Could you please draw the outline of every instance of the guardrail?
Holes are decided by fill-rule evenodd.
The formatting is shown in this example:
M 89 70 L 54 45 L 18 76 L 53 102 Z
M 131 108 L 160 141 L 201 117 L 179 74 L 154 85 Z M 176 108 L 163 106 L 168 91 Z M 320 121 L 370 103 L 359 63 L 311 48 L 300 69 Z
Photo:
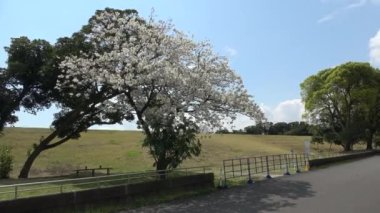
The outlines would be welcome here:
M 94 177 L 68 179 L 60 180 L 36 182 L 19 184 L 6 185 L 0 186 L 0 200 L 9 200 L 21 198 L 61 193 L 78 191 L 90 189 L 101 188 L 113 186 L 125 185 L 129 184 L 162 179 L 162 175 L 165 174 L 165 178 L 169 178 L 181 176 L 186 176 L 194 174 L 204 173 L 211 171 L 211 167 L 201 166 L 203 167 L 196 167 L 182 168 L 167 170 L 161 170 L 159 171 L 155 170 L 136 173 L 128 173 Z
M 232 159 L 223 160 L 224 181 L 225 185 L 228 179 L 240 177 L 248 177 L 248 183 L 253 183 L 253 176 L 258 176 L 256 175 L 264 176 L 267 178 L 272 178 L 271 174 L 282 172 L 285 174 L 290 174 L 291 171 L 300 172 L 302 167 L 306 166 L 308 161 L 308 156 L 304 154 L 282 154 L 278 155 L 272 155 L 253 157 L 238 158 Z
M 309 160 L 335 157 L 345 155 L 345 154 L 330 153 L 322 155 L 310 155 L 304 153 L 300 154 L 286 154 L 272 155 L 252 157 L 248 157 L 229 159 L 223 160 L 223 170 L 219 185 L 223 187 L 227 187 L 227 180 L 235 178 L 246 178 L 248 183 L 253 183 L 254 178 L 272 178 L 273 175 L 289 175 L 292 173 L 298 173 L 309 169 Z

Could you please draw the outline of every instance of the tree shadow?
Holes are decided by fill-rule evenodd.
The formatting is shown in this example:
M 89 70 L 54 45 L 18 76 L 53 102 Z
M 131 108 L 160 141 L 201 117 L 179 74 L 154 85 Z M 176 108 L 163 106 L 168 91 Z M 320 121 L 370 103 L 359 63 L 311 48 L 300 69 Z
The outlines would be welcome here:
M 278 178 L 259 182 L 249 185 L 236 187 L 197 197 L 190 199 L 179 200 L 160 205 L 131 210 L 126 212 L 240 212 L 246 212 L 255 213 L 273 211 L 271 212 L 276 212 L 285 207 L 291 207 L 296 205 L 296 199 L 312 197 L 316 194 L 311 188 L 312 188 L 310 183 L 303 181 L 291 180 L 284 178 Z

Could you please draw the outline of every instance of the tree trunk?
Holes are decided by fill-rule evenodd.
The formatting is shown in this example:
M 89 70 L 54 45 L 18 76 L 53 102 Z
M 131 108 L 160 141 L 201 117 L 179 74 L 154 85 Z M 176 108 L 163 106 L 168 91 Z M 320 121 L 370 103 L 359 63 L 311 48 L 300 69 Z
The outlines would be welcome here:
M 347 151 L 345 152 L 350 151 L 351 151 L 351 146 L 347 145 L 345 146 L 344 147 L 344 151 Z
M 157 160 L 156 165 L 156 169 L 158 172 L 160 179 L 161 180 L 167 179 L 166 178 L 166 171 L 165 171 L 167 168 L 168 164 L 166 163 L 166 159 L 164 158 L 159 157 Z
M 29 173 L 33 163 L 34 163 L 35 160 L 44 149 L 41 145 L 38 145 L 28 157 L 21 170 L 19 176 L 19 178 L 28 178 Z
M 27 86 L 23 88 L 23 89 L 14 102 L 8 103 L 6 103 L 6 105 L 2 112 L 1 110 L 0 113 L 0 132 L 4 131 L 3 130 L 3 129 L 7 123 L 7 121 L 12 114 L 13 111 L 18 107 L 19 107 L 21 102 L 24 97 L 28 93 L 29 89 Z
M 344 142 L 343 148 L 344 146 L 344 150 L 345 152 L 352 151 L 352 143 L 350 142 L 346 142 L 345 144 Z
M 368 137 L 366 143 L 367 141 L 367 145 L 366 150 L 373 150 L 372 143 L 373 145 L 373 134 L 370 134 Z

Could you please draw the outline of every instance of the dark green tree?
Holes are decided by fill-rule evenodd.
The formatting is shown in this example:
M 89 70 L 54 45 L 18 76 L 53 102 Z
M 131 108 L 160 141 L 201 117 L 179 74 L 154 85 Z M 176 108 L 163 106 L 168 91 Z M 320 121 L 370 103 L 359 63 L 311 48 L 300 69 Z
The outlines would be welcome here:
M 344 151 L 352 150 L 353 145 L 362 139 L 366 130 L 366 120 L 365 118 L 369 111 L 371 101 L 378 91 L 377 88 L 378 83 L 377 80 L 379 73 L 367 63 L 361 63 L 349 62 L 336 67 L 320 71 L 315 75 L 308 77 L 301 85 L 301 93 L 302 99 L 305 104 L 306 116 L 312 120 L 314 124 L 324 126 L 329 132 L 328 136 L 330 140 L 344 147 Z
M 153 156 L 155 168 L 160 171 L 161 177 L 164 178 L 165 172 L 161 170 L 177 168 L 184 160 L 200 154 L 201 150 L 201 143 L 197 136 L 199 129 L 197 125 L 192 121 L 184 117 L 179 121 L 174 115 L 170 114 L 162 117 L 146 118 L 151 128 L 151 132 L 144 140 L 143 146 L 149 148 L 149 153 Z
M 226 128 L 222 128 L 218 130 L 214 133 L 219 134 L 228 134 L 231 132 Z
M 272 135 L 283 135 L 290 130 L 290 126 L 285 122 L 280 122 L 273 124 L 269 129 L 269 134 Z
M 263 134 L 263 129 L 259 127 L 256 125 L 250 125 L 252 126 L 248 126 L 244 128 L 244 131 L 248 134 L 260 135 Z
M 49 135 L 42 137 L 40 141 L 34 144 L 33 148 L 26 160 L 19 174 L 19 178 L 27 178 L 34 161 L 39 156 L 41 152 L 54 148 L 70 140 L 79 138 L 81 133 L 85 131 L 90 127 L 94 125 L 102 125 L 120 123 L 125 119 L 129 120 L 133 120 L 133 116 L 128 109 L 114 109 L 110 100 L 120 94 L 122 91 L 117 91 L 105 84 L 101 85 L 93 84 L 88 82 L 76 87 L 65 88 L 58 90 L 56 88 L 57 79 L 60 77 L 68 81 L 73 81 L 73 78 L 65 77 L 65 74 L 59 66 L 62 60 L 67 56 L 73 56 L 83 54 L 93 55 L 92 44 L 86 41 L 84 34 L 89 29 L 86 24 L 79 33 L 74 33 L 72 37 L 68 37 L 60 38 L 54 46 L 54 50 L 55 56 L 52 63 L 49 63 L 48 70 L 55 75 L 45 80 L 49 80 L 51 91 L 49 92 L 51 101 L 56 104 L 56 106 L 60 108 L 60 112 L 56 113 L 52 125 L 52 131 Z M 72 94 L 78 94 L 75 96 Z
M 377 82 L 377 86 L 373 89 L 372 94 L 368 95 L 366 104 L 364 108 L 364 117 L 362 123 L 363 121 L 365 127 L 364 138 L 363 138 L 366 143 L 366 149 L 368 150 L 372 150 L 373 148 L 373 143 L 375 143 L 375 137 L 376 133 L 378 133 L 380 129 L 380 72 L 377 68 L 376 70 L 376 74 L 373 78 L 373 80 Z
M 50 106 L 50 100 L 49 91 L 51 91 L 51 83 L 52 78 L 49 68 L 51 64 L 53 56 L 53 48 L 47 41 L 39 39 L 34 40 L 30 40 L 26 37 L 22 37 L 18 38 L 12 38 L 10 46 L 5 48 L 6 52 L 8 53 L 7 68 L 0 70 L 0 132 L 2 131 L 5 125 L 14 123 L 18 120 L 14 113 L 22 107 L 27 111 L 32 113 Z
M 294 122 L 288 123 L 290 129 L 284 134 L 289 135 L 303 135 L 301 136 L 311 135 L 310 130 L 310 125 L 307 123 L 303 121 L 299 122 Z

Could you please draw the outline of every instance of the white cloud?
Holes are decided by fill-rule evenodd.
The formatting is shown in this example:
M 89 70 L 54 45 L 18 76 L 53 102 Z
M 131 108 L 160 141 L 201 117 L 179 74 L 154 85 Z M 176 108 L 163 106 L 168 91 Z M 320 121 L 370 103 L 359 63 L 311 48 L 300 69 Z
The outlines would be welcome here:
M 370 38 L 369 43 L 369 51 L 370 63 L 374 66 L 380 67 L 380 30 L 379 30 L 374 37 Z
M 302 115 L 304 112 L 304 106 L 301 100 L 302 99 L 294 99 L 290 100 L 286 100 L 279 103 L 276 107 L 272 108 L 269 107 L 262 104 L 261 108 L 265 115 L 268 120 L 268 121 L 275 122 L 286 122 L 301 121 L 302 119 Z
M 285 122 L 302 121 L 302 115 L 304 112 L 304 105 L 300 99 L 294 99 L 290 100 L 286 100 L 279 103 L 276 107 L 272 108 L 265 105 L 261 103 L 260 107 L 268 121 L 273 122 Z M 224 125 L 224 127 L 230 130 L 232 129 L 239 130 L 251 125 L 255 125 L 255 121 L 243 115 L 239 115 L 232 125 L 228 124 Z M 227 123 L 231 120 L 226 120 L 225 123 Z
M 318 24 L 326 22 L 332 20 L 334 17 L 335 19 L 335 13 L 331 13 L 329 14 L 328 14 L 324 16 L 318 20 L 317 21 Z
M 343 3 L 345 5 L 339 8 L 338 8 L 330 13 L 325 15 L 319 19 L 317 21 L 318 24 L 324 23 L 334 19 L 334 18 L 340 14 L 353 9 L 362 7 L 369 4 L 376 6 L 376 5 L 380 5 L 380 0 L 354 0 L 356 1 L 348 0 L 344 0 L 342 1 Z M 333 1 L 325 0 L 321 0 L 322 3 L 329 3 Z
M 233 57 L 237 55 L 238 53 L 239 52 L 235 49 L 231 47 L 227 47 L 229 46 L 225 47 L 225 51 L 229 57 Z
M 302 115 L 304 111 L 304 106 L 301 100 L 302 99 L 294 99 L 292 100 L 287 100 L 282 102 L 276 106 L 272 112 L 273 120 L 273 122 L 286 122 L 301 121 L 302 119 Z
M 347 9 L 351 9 L 364 6 L 365 4 L 370 2 L 372 1 L 366 0 L 358 0 L 360 1 L 356 1 L 347 5 L 347 6 L 343 8 Z
M 233 123 L 234 124 L 229 124 L 230 120 L 231 119 L 228 119 L 224 122 L 227 123 L 223 126 L 229 130 L 234 129 L 236 130 L 243 129 L 248 126 L 255 125 L 255 121 L 246 116 L 242 115 L 238 115 L 236 119 Z

